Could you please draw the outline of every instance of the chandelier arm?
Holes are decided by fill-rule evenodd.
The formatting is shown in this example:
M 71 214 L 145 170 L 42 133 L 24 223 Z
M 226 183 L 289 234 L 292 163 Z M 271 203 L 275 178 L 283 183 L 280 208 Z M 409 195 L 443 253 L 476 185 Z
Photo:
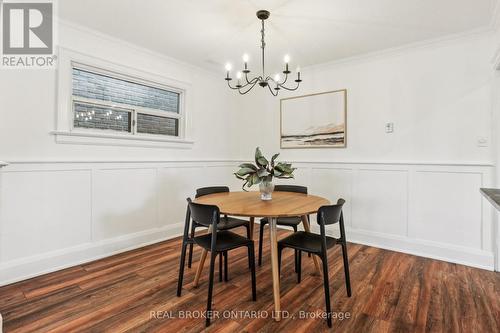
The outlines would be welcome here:
M 240 87 L 236 87 L 237 89 L 241 89 L 253 84 L 255 84 L 255 82 L 250 82 L 248 83 L 243 84 L 245 85 L 240 85 Z
M 285 77 L 282 83 L 278 83 L 278 84 L 281 88 L 282 86 L 283 85 L 287 82 L 288 74 L 285 74 Z
M 255 84 L 257 81 L 245 84 L 246 85 L 240 85 L 240 87 L 236 86 L 232 87 L 229 82 L 230 81 L 226 81 L 228 82 L 228 86 L 232 89 L 234 90 L 238 90 L 242 88 L 244 88 L 251 84 Z M 252 81 L 255 80 L 254 78 Z
M 280 87 L 286 90 L 290 91 L 294 91 L 298 89 L 300 84 L 299 82 L 298 82 L 296 87 L 294 88 L 289 88 L 285 86 L 281 86 L 280 84 Z
M 267 85 L 267 86 L 269 90 L 273 96 L 277 96 L 279 91 L 277 90 L 276 89 L 276 93 L 274 93 L 272 87 L 271 89 L 270 85 Z
M 247 83 L 247 84 L 251 84 L 251 80 L 250 82 L 248 78 L 248 73 L 245 73 L 245 79 Z M 256 78 L 252 79 L 252 82 L 254 79 Z
M 235 90 L 239 89 L 236 87 L 232 87 L 229 82 L 230 82 L 228 79 L 227 83 L 229 87 L 230 88 L 234 90 Z
M 246 72 L 245 74 L 245 78 L 247 83 L 245 86 L 249 84 L 254 84 L 255 82 L 253 81 L 258 81 L 259 77 L 254 77 L 252 80 L 248 80 L 248 76 Z
M 242 95 L 243 95 L 251 91 L 256 84 L 257 82 L 256 80 L 247 90 L 242 92 L 240 87 L 238 90 L 238 92 Z M 247 84 L 246 86 L 248 86 Z

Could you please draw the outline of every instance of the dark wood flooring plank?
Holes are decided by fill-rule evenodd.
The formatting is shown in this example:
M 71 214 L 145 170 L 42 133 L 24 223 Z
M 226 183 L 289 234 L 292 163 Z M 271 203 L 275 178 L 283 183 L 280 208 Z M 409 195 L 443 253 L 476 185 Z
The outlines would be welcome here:
M 193 287 L 192 282 L 201 251 L 195 247 L 192 269 L 186 267 L 182 298 L 175 297 L 181 240 L 174 239 L 45 275 L 0 288 L 0 310 L 4 317 L 4 332 L 199 332 L 205 330 L 203 318 L 179 318 L 179 312 L 195 311 L 204 312 L 207 298 L 208 260 L 198 288 Z M 500 332 L 500 274 L 468 267 L 355 244 L 348 244 L 353 294 L 349 299 L 346 294 L 342 260 L 340 248 L 332 249 L 328 256 L 332 308 L 336 313 L 351 316 L 342 320 L 335 318 L 333 331 L 341 332 Z M 245 248 L 229 252 L 229 282 L 218 282 L 218 261 L 214 287 L 213 308 L 220 313 L 227 310 L 244 313 L 261 313 L 261 318 L 233 317 L 215 319 L 207 332 L 330 332 L 325 320 L 315 317 L 299 318 L 301 314 L 321 314 L 324 310 L 323 277 L 314 274 L 315 270 L 311 259 L 303 255 L 302 283 L 297 284 L 294 269 L 293 251 L 287 250 L 282 254 L 281 289 L 282 310 L 287 311 L 287 315 L 280 323 L 272 320 L 273 301 L 268 232 L 264 240 L 263 266 L 257 268 L 257 302 L 251 302 L 250 276 Z M 172 313 L 173 318 L 155 318 L 151 313 Z M 291 232 L 279 230 L 279 239 Z M 262 318 L 262 313 L 267 313 L 268 318 Z

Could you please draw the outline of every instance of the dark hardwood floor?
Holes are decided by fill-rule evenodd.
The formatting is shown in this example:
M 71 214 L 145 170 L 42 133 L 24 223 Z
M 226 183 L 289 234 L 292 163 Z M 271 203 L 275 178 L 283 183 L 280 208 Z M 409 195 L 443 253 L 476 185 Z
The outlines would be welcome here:
M 181 299 L 175 296 L 179 261 L 180 239 L 171 240 L 42 276 L 0 288 L 0 311 L 4 318 L 4 332 L 73 332 L 77 331 L 100 332 L 203 332 L 205 320 L 201 318 L 179 318 L 180 314 L 203 312 L 206 306 L 208 270 L 206 266 L 198 288 L 191 287 L 196 266 L 186 270 L 184 291 Z M 332 332 L 500 332 L 500 274 L 478 269 L 355 244 L 348 244 L 353 295 L 350 299 L 346 295 L 340 248 L 329 252 L 332 309 L 344 320 L 334 319 Z M 273 307 L 272 285 L 268 241 L 265 237 L 263 265 L 257 269 L 257 302 L 251 302 L 250 278 L 245 250 L 232 251 L 229 256 L 229 282 L 215 282 L 214 291 L 214 309 L 224 317 L 228 316 L 227 309 L 240 317 L 214 319 L 208 331 L 213 332 L 315 332 L 328 331 L 326 321 L 320 318 L 297 318 L 302 314 L 311 314 L 324 312 L 324 299 L 322 277 L 310 275 L 315 269 L 310 258 L 303 257 L 303 279 L 300 285 L 296 285 L 296 276 L 293 271 L 293 250 L 284 251 L 281 279 L 282 308 L 290 316 L 278 323 L 270 318 Z M 261 318 L 266 312 L 270 317 L 261 319 L 247 318 L 255 310 Z M 197 263 L 201 250 L 195 250 L 193 263 Z M 279 231 L 279 237 L 283 236 L 288 231 Z

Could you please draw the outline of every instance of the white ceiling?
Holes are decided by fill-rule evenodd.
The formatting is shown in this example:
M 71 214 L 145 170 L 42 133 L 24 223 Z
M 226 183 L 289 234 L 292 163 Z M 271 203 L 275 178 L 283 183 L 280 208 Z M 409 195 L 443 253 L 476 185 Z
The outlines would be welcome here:
M 223 70 L 223 64 L 229 60 L 239 67 L 241 62 L 241 56 L 245 51 L 251 55 L 250 69 L 257 70 L 260 59 L 260 22 L 255 15 L 256 10 L 263 9 L 271 10 L 271 17 L 266 23 L 266 33 L 268 69 L 276 71 L 271 65 L 279 66 L 285 53 L 290 53 L 293 66 L 299 64 L 303 66 L 325 62 L 420 41 L 487 27 L 490 23 L 497 0 L 176 0 L 65 0 L 59 2 L 59 14 L 62 19 L 84 26 L 184 61 L 209 69 Z

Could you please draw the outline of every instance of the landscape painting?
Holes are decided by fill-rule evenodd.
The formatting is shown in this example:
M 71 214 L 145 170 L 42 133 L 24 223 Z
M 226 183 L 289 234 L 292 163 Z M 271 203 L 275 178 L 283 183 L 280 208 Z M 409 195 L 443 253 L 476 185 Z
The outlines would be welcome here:
M 346 136 L 347 90 L 341 90 L 281 99 L 281 133 L 280 137 L 281 143 L 281 148 L 342 148 L 346 147 Z

